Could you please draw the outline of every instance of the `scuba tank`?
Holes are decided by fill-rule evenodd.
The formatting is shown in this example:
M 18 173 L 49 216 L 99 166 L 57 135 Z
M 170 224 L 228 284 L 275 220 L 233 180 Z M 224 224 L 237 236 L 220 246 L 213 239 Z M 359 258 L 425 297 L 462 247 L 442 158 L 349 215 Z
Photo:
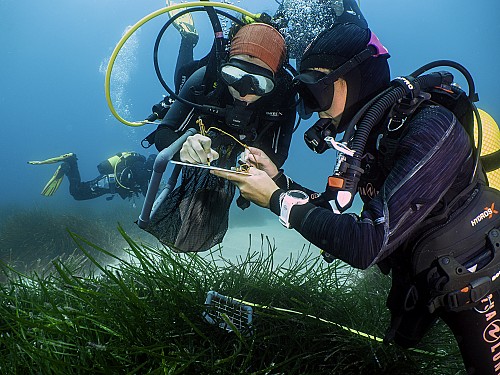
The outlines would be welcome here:
M 497 124 L 490 114 L 481 109 L 478 109 L 481 119 L 483 127 L 483 135 L 481 155 L 481 161 L 487 176 L 489 186 L 494 188 L 500 191 L 500 170 L 499 166 L 500 162 L 500 130 Z M 475 121 L 474 132 L 474 138 L 477 144 L 477 121 Z
M 97 168 L 100 174 L 105 175 L 114 174 L 118 170 L 122 170 L 134 164 L 135 162 L 140 161 L 144 162 L 145 158 L 144 156 L 135 152 L 122 152 L 114 155 L 98 164 Z

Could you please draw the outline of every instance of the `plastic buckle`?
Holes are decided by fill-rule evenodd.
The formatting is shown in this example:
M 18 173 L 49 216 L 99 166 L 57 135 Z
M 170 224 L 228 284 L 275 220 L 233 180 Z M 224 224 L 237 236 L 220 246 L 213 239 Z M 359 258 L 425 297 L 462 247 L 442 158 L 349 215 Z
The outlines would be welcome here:
M 337 142 L 333 137 L 329 136 L 328 136 L 324 138 L 324 141 L 332 148 L 343 154 L 350 156 L 354 156 L 355 151 L 349 148 L 345 143 Z
M 410 311 L 414 309 L 419 299 L 418 289 L 415 285 L 411 285 L 406 295 L 404 302 L 404 307 L 403 307 L 405 311 Z
M 407 117 L 402 118 L 396 117 L 391 117 L 387 126 L 387 128 L 389 132 L 393 132 L 398 130 L 403 126 L 406 121 Z M 391 127 L 392 122 L 396 123 L 396 127 Z M 398 125 L 397 122 L 400 122 Z
M 454 310 L 460 307 L 461 306 L 461 302 L 465 303 L 468 301 L 468 297 L 464 298 L 463 292 L 459 291 L 455 291 L 446 295 L 443 302 L 444 302 L 444 308 L 445 306 L 447 310 Z
M 324 260 L 328 263 L 332 263 L 336 258 L 329 253 L 323 250 L 321 250 L 321 254 Z
M 450 310 L 455 310 L 463 307 L 467 304 L 474 304 L 480 301 L 490 292 L 491 288 L 491 279 L 488 277 L 482 277 L 472 281 L 469 285 L 460 290 L 454 291 L 449 293 L 445 296 L 444 303 L 445 307 Z
M 492 282 L 491 278 L 485 276 L 478 279 L 474 280 L 470 283 L 470 298 L 471 302 L 475 303 L 481 301 L 490 291 Z

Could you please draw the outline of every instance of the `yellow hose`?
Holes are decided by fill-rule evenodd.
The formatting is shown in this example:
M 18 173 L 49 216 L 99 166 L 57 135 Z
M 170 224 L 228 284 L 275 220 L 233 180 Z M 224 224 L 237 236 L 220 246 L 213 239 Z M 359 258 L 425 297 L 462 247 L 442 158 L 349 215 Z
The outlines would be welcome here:
M 216 2 L 200 1 L 194 1 L 196 2 L 181 3 L 163 8 L 151 13 L 143 18 L 134 25 L 125 33 L 116 46 L 112 53 L 106 70 L 105 79 L 105 93 L 107 104 L 115 118 L 124 124 L 129 126 L 136 127 L 149 123 L 147 121 L 131 122 L 124 119 L 118 114 L 113 105 L 110 93 L 110 80 L 113 66 L 118 54 L 125 43 L 135 31 L 152 19 L 160 15 L 177 9 L 201 6 L 206 7 L 208 6 L 213 7 L 217 7 L 229 9 L 250 17 L 254 18 L 257 16 L 243 9 L 230 4 Z

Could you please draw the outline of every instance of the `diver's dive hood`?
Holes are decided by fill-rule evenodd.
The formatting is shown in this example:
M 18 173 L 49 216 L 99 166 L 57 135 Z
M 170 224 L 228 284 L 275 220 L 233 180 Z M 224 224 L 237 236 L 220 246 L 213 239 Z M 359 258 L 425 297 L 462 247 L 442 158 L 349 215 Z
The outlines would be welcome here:
M 373 33 L 367 28 L 363 28 L 353 23 L 336 23 L 327 30 L 323 31 L 310 45 L 305 51 L 300 64 L 301 72 L 314 68 L 325 68 L 334 71 L 338 69 L 343 71 L 339 72 L 339 76 L 346 81 L 348 89 L 347 98 L 344 111 L 336 130 L 337 134 L 345 131 L 349 120 L 367 102 L 383 89 L 388 87 L 390 80 L 390 72 L 387 60 L 390 56 L 387 50 Z M 364 53 L 365 49 L 370 52 Z

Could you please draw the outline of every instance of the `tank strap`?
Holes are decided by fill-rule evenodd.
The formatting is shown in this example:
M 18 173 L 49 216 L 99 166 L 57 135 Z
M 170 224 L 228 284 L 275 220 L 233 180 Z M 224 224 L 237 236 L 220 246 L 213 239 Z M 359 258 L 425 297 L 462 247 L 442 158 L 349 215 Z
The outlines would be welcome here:
M 106 177 L 108 178 L 109 190 L 110 194 L 115 194 L 116 192 L 116 178 L 114 174 L 111 174 Z

